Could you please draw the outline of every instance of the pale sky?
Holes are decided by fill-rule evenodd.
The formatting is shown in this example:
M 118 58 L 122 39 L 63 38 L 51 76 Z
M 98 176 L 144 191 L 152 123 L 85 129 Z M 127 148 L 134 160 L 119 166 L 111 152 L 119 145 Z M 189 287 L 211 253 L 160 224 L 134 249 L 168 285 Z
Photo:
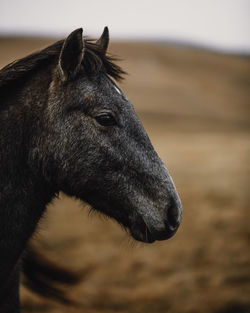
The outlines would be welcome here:
M 213 47 L 217 49 L 250 53 L 250 0 L 121 0 L 34 0 L 0 0 L 0 35 L 32 35 L 64 37 L 75 28 L 83 27 L 84 34 L 96 37 L 100 35 L 104 26 L 109 26 L 112 39 L 155 40 L 172 40 L 181 41 Z

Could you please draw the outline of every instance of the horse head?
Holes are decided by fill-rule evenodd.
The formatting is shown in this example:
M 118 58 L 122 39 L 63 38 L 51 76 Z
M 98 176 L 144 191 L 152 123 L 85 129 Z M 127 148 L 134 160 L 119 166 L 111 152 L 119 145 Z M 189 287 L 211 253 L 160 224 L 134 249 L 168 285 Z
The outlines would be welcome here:
M 42 113 L 43 126 L 39 133 L 39 140 L 34 140 L 32 157 L 43 170 L 43 174 L 56 191 L 62 191 L 70 196 L 74 196 L 88 203 L 95 209 L 116 220 L 129 230 L 134 239 L 145 242 L 168 239 L 175 234 L 181 221 L 182 209 L 181 203 L 172 179 L 167 169 L 155 151 L 129 100 L 115 82 L 122 75 L 122 70 L 115 64 L 107 53 L 109 38 L 108 28 L 106 27 L 100 39 L 95 42 L 84 39 L 82 35 L 82 29 L 78 29 L 72 32 L 62 44 L 58 60 L 54 67 L 48 94 L 48 99 L 46 107 Z

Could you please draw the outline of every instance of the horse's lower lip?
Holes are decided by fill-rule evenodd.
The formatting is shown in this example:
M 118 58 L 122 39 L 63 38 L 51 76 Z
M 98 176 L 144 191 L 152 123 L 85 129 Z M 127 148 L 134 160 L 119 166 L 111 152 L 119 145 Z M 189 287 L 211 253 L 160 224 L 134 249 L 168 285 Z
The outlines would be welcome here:
M 170 231 L 160 232 L 156 234 L 153 235 L 150 231 L 146 225 L 144 225 L 144 227 L 140 229 L 135 229 L 131 228 L 130 231 L 131 234 L 134 239 L 141 242 L 148 243 L 152 243 L 156 241 L 161 241 L 169 239 L 174 236 L 177 230 L 177 229 L 174 231 Z
M 137 241 L 143 242 L 146 243 L 151 243 L 155 242 L 155 240 L 151 235 L 151 234 L 147 228 L 145 226 L 145 231 L 143 232 L 139 230 L 130 230 L 130 232 L 133 238 Z

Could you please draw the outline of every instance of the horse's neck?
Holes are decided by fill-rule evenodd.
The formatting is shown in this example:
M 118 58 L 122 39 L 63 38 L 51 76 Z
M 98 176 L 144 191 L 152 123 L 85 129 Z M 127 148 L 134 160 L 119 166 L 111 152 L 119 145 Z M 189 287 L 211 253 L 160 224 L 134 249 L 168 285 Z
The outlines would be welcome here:
M 48 75 L 46 76 L 46 69 L 42 73 L 38 73 L 30 77 L 7 96 L 5 95 L 5 101 L 0 112 L 0 248 L 4 256 L 3 246 L 8 246 L 8 241 L 12 239 L 16 242 L 9 245 L 16 246 L 15 251 L 21 251 L 27 240 L 31 235 L 48 202 L 50 202 L 53 196 L 45 182 L 34 173 L 29 163 L 29 157 L 30 145 L 35 128 L 37 124 L 37 119 L 46 103 L 47 90 L 49 83 Z
M 46 89 L 49 83 L 48 78 L 37 74 L 32 77 L 26 82 L 22 84 L 22 88 L 13 91 L 9 97 L 5 95 L 5 101 L 0 112 L 0 252 L 1 256 L 0 261 L 0 304 L 4 288 L 20 257 L 39 220 L 45 209 L 46 204 L 51 201 L 53 194 L 44 181 L 34 174 L 30 167 L 29 158 L 30 141 L 37 122 L 37 118 L 46 104 Z
M 1 233 L 0 241 L 8 235 L 7 232 L 11 232 L 12 226 L 10 225 L 13 220 L 13 228 L 20 223 L 20 227 L 26 228 L 28 234 L 30 235 L 32 227 L 29 227 L 29 222 L 34 225 L 41 215 L 45 205 L 51 200 L 52 196 L 44 181 L 32 172 L 29 162 L 29 157 L 30 143 L 37 123 L 37 119 L 46 103 L 46 98 L 49 81 L 48 69 L 44 69 L 28 78 L 10 92 L 9 96 L 4 94 L 4 103 L 1 103 L 0 118 L 0 235 Z M 18 232 L 19 226 L 14 233 L 19 236 Z M 2 227 L 1 223 L 5 223 L 5 228 Z M 3 234 L 4 230 L 8 231 Z
M 51 79 L 51 69 L 52 65 L 47 66 L 30 75 L 18 83 L 14 83 L 12 91 L 11 88 L 2 98 L 5 103 L 1 103 L 0 118 L 0 203 L 1 201 L 1 195 L 5 189 L 5 195 L 14 191 L 12 198 L 14 199 L 19 193 L 23 192 L 22 199 L 26 202 L 25 192 L 29 194 L 27 198 L 31 198 L 30 195 L 37 193 L 36 185 L 44 185 L 39 181 L 35 181 L 35 175 L 30 168 L 29 155 L 31 148 L 31 142 L 34 138 L 38 126 L 38 121 L 47 104 L 48 90 Z
M 19 174 L 20 175 L 24 172 L 27 167 L 28 155 L 30 147 L 30 143 L 38 123 L 37 122 L 42 113 L 40 112 L 46 107 L 48 90 L 50 82 L 49 68 L 45 68 L 25 79 L 18 84 L 17 83 L 11 86 L 9 91 L 3 95 L 0 111 L 0 174 L 1 180 L 4 174 L 10 176 Z

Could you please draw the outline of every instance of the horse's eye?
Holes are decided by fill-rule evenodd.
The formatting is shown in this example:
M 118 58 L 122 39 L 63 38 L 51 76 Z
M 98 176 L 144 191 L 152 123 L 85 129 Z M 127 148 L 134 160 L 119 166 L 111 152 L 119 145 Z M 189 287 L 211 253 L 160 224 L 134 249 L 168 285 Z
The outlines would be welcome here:
M 112 126 L 116 125 L 116 121 L 111 113 L 105 112 L 106 113 L 101 113 L 95 117 L 96 121 L 102 126 Z

